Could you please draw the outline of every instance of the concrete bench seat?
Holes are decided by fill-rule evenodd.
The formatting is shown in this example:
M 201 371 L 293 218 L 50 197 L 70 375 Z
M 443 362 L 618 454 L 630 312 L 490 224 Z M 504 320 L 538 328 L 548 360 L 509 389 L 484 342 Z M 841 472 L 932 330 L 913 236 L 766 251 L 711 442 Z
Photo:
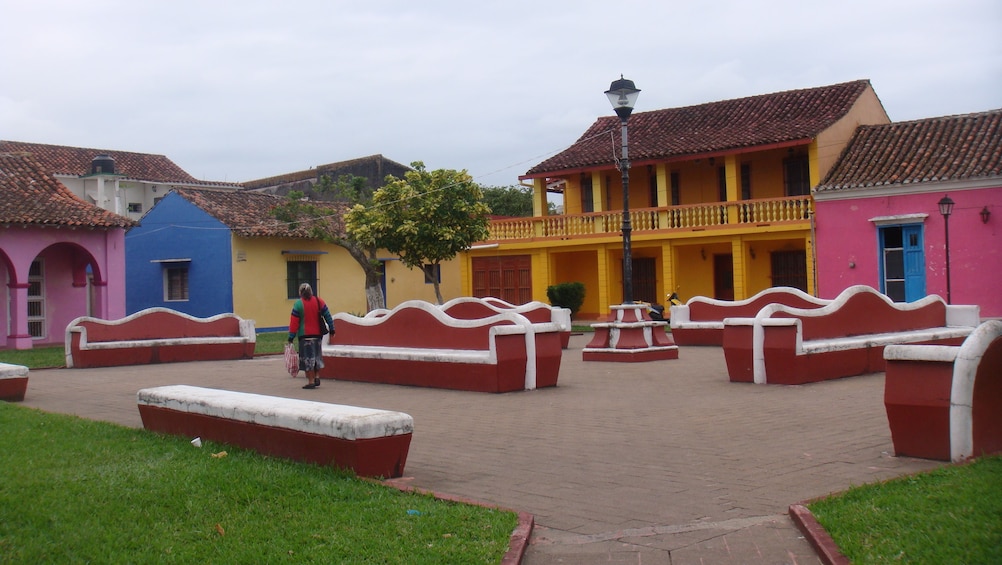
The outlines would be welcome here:
M 895 303 L 869 286 L 855 286 L 847 289 L 828 305 L 812 309 L 795 308 L 780 304 L 768 304 L 753 317 L 724 319 L 724 352 L 730 381 L 778 384 L 801 384 L 883 371 L 885 367 L 883 353 L 885 347 L 896 344 L 917 343 L 959 345 L 979 324 L 979 308 L 972 305 L 947 305 L 940 297 L 933 295 L 912 303 Z
M 674 342 L 678 345 L 722 345 L 725 318 L 753 317 L 767 304 L 783 304 L 788 306 L 807 309 L 816 308 L 829 304 L 830 300 L 816 298 L 796 288 L 788 287 L 773 287 L 764 290 L 747 299 L 734 301 L 721 300 L 700 296 L 693 297 L 684 304 L 671 306 L 669 314 L 670 326 Z
M 455 318 L 436 305 L 422 301 L 407 301 L 390 310 L 374 311 L 362 318 L 341 312 L 333 316 L 337 330 L 323 350 L 325 367 L 320 370 L 321 378 L 485 392 L 512 392 L 556 385 L 561 355 L 560 325 L 550 322 L 533 322 L 521 314 L 509 309 L 496 313 L 490 308 L 479 310 L 489 314 L 482 318 Z
M 886 364 L 884 403 L 896 455 L 959 462 L 972 457 L 1002 452 L 1002 321 L 990 320 L 981 324 L 958 346 L 924 345 L 890 345 L 883 351 Z
M 256 344 L 256 335 L 253 320 L 245 320 L 229 312 L 206 318 L 199 318 L 165 308 L 149 308 L 118 320 L 106 320 L 90 317 L 79 317 L 67 325 L 65 341 L 66 364 L 68 368 L 102 367 L 204 360 L 229 360 L 253 357 Z
M 28 382 L 29 367 L 5 363 L 0 363 L 0 400 L 11 402 L 19 402 L 24 400 Z
M 184 385 L 171 385 L 140 390 L 136 396 L 144 427 L 151 431 L 220 442 L 258 451 L 263 454 L 350 469 L 362 477 L 402 477 L 413 430 L 413 418 L 406 413 Z

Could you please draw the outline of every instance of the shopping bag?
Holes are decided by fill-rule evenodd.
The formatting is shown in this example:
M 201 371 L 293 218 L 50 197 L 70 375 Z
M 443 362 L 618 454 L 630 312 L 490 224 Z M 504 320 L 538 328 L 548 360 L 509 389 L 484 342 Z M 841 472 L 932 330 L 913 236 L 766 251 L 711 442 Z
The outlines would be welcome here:
M 299 371 L 299 358 L 298 353 L 292 343 L 287 343 L 285 346 L 284 355 L 287 370 L 292 377 L 296 377 Z

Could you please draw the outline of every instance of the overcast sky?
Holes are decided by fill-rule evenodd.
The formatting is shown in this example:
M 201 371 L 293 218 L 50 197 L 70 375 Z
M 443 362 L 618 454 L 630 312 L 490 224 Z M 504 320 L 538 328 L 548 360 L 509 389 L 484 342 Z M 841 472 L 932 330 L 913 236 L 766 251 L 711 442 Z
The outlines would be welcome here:
M 600 2 L 585 0 L 425 1 L 197 0 L 0 0 L 0 139 L 163 154 L 200 180 L 241 182 L 375 154 L 405 164 L 420 160 L 430 169 L 466 169 L 481 185 L 516 185 L 520 173 L 573 143 L 597 117 L 613 113 L 603 92 L 622 73 L 641 89 L 637 112 L 869 79 L 892 121 L 901 121 L 1002 108 L 1002 0 L 720 0 L 713 2 L 667 0 Z

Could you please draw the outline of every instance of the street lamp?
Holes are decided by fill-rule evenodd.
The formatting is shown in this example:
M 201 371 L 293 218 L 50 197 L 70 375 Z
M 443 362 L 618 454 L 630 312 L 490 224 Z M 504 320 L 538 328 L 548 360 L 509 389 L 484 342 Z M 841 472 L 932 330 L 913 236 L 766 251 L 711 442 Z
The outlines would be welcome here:
M 945 239 L 946 280 L 946 298 L 947 304 L 951 304 L 950 258 L 949 229 L 949 217 L 954 206 L 954 201 L 949 196 L 945 196 L 938 201 L 939 210 L 944 219 Z
M 623 208 L 622 234 L 623 240 L 623 304 L 633 304 L 632 289 L 632 261 L 631 234 L 632 228 L 629 207 L 629 174 L 628 137 L 627 124 L 639 94 L 640 90 L 636 88 L 634 82 L 625 78 L 621 75 L 620 79 L 612 82 L 609 90 L 605 92 L 621 122 L 621 157 L 619 165 L 622 174 Z

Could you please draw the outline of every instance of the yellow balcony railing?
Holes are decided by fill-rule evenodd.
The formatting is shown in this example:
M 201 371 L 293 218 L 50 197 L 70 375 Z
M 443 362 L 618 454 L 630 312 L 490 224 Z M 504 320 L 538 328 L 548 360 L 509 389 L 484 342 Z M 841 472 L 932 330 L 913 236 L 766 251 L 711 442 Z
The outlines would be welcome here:
M 630 214 L 632 231 L 637 232 L 696 229 L 734 225 L 758 224 L 807 220 L 812 209 L 812 198 L 808 196 L 750 200 L 736 202 L 719 202 L 677 206 L 631 209 Z M 498 220 L 491 221 L 489 241 L 520 240 L 538 238 L 565 238 L 621 232 L 623 213 L 619 210 L 591 213 Z

